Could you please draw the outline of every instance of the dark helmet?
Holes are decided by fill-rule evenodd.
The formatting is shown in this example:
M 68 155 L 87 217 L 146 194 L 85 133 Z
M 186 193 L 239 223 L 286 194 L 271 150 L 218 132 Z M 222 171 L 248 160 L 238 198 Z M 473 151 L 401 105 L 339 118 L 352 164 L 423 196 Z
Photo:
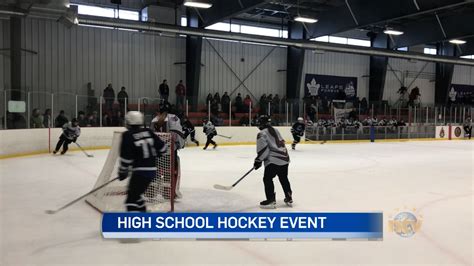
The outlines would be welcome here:
M 263 129 L 270 125 L 271 123 L 271 118 L 266 115 L 261 115 L 258 119 L 258 125 L 259 129 Z
M 74 127 L 78 125 L 78 121 L 77 118 L 73 118 L 71 121 L 72 126 L 74 126 Z

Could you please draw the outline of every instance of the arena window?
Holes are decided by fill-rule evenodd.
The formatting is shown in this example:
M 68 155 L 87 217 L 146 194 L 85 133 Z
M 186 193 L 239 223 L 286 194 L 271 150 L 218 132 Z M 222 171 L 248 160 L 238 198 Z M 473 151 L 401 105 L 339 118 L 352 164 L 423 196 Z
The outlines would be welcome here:
M 435 48 L 425 47 L 424 50 L 424 54 L 428 54 L 435 55 L 437 54 L 437 49 Z
M 111 8 L 101 7 L 97 6 L 83 5 L 80 4 L 76 5 L 78 8 L 78 14 L 82 15 L 86 15 L 102 17 L 113 18 L 117 18 L 121 19 L 139 21 L 139 13 L 138 11 L 126 10 Z

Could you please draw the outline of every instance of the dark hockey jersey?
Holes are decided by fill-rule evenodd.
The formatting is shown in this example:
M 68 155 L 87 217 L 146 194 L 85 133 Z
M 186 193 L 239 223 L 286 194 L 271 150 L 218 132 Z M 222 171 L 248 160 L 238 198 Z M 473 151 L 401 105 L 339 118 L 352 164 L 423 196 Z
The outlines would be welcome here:
M 184 133 L 186 136 L 195 131 L 195 128 L 193 124 L 188 120 L 187 120 L 185 121 L 184 121 L 182 125 Z
M 166 152 L 167 146 L 160 138 L 149 129 L 143 128 L 125 131 L 122 136 L 122 139 L 120 151 L 120 161 L 119 174 L 129 173 L 130 167 L 132 172 L 139 172 L 139 175 L 152 178 L 156 176 L 157 169 L 156 162 L 156 157 L 157 157 Z
M 300 123 L 298 122 L 294 124 L 291 129 L 291 133 L 294 134 L 301 136 L 303 136 L 305 131 L 305 125 L 304 123 Z

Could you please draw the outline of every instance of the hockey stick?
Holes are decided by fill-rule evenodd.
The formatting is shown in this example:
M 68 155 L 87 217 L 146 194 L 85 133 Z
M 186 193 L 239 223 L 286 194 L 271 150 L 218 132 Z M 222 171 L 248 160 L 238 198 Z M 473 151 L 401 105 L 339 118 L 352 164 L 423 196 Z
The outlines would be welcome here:
M 108 185 L 116 180 L 120 179 L 117 177 L 113 179 L 112 179 L 100 186 L 94 189 L 80 197 L 72 201 L 56 210 L 46 210 L 45 212 L 48 214 L 54 214 L 74 204 L 84 198 L 92 194 Z
M 222 137 L 229 139 L 233 138 L 228 136 L 218 134 L 216 135 Z
M 319 142 L 319 144 L 324 144 L 328 141 L 326 140 L 324 140 L 320 142 L 315 140 L 311 140 L 307 138 L 305 138 L 305 141 L 308 142 Z
M 222 190 L 226 190 L 228 191 L 235 187 L 235 186 L 249 174 L 254 170 L 253 166 L 247 173 L 240 178 L 233 184 L 230 186 L 225 186 L 217 184 L 214 185 L 214 188 L 217 189 Z
M 95 157 L 93 155 L 88 153 L 76 142 L 75 143 L 80 149 L 87 157 Z

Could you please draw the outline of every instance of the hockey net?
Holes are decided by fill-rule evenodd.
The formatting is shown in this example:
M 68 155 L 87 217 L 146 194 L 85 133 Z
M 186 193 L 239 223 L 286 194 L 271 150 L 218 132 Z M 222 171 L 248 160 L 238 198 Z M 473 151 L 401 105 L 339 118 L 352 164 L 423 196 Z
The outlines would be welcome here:
M 168 133 L 156 133 L 160 138 L 164 142 L 169 146 L 165 154 L 158 158 L 156 164 L 158 169 L 155 177 L 143 195 L 146 202 L 147 211 L 154 212 L 165 212 L 174 211 L 175 188 L 177 179 L 174 168 L 175 163 L 174 148 L 174 142 L 172 134 Z M 86 198 L 86 201 L 92 206 L 102 212 L 118 212 L 126 210 L 124 203 L 127 195 L 127 190 L 129 179 L 122 181 L 115 181 Z M 111 150 L 110 150 L 103 168 L 93 188 L 98 187 L 118 176 L 118 172 L 120 152 L 120 145 L 122 136 L 122 132 L 114 132 Z

